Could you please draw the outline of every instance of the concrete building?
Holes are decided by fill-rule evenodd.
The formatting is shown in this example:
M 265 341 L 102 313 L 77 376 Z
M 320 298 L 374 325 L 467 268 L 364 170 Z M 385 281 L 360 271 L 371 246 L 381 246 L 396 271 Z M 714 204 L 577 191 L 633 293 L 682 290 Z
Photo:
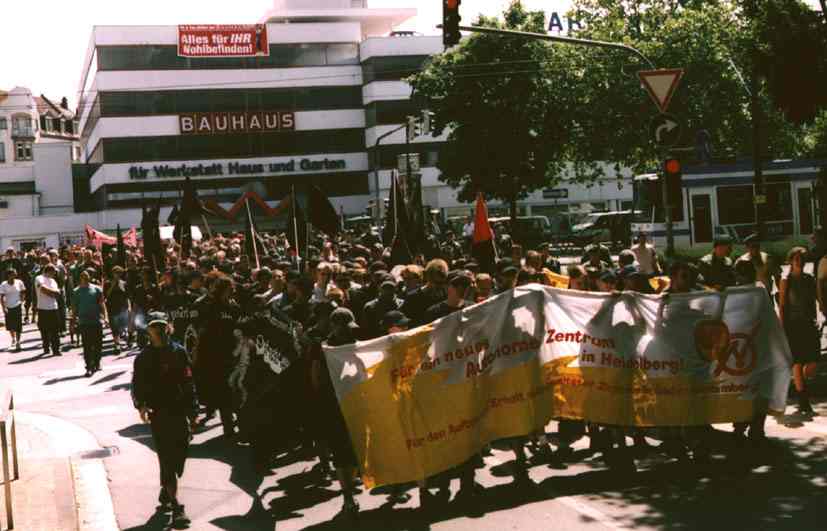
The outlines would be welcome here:
M 385 198 L 398 155 L 405 152 L 404 131 L 390 135 L 377 149 L 376 140 L 421 110 L 410 100 L 411 88 L 404 80 L 443 48 L 441 36 L 423 36 L 394 30 L 416 15 L 416 9 L 374 9 L 364 0 L 276 0 L 259 24 L 247 26 L 95 26 L 83 64 L 76 124 L 63 105 L 28 97 L 25 115 L 35 120 L 29 127 L 35 140 L 29 157 L 27 138 L 21 138 L 21 161 L 13 160 L 17 195 L 0 235 L 0 245 L 19 242 L 28 229 L 35 241 L 48 231 L 47 244 L 66 240 L 61 233 L 80 233 L 86 222 L 101 230 L 139 225 L 142 203 L 162 201 L 161 220 L 180 199 L 182 181 L 191 176 L 202 197 L 228 210 L 246 192 L 254 192 L 273 206 L 294 187 L 298 190 L 311 183 L 322 187 L 339 210 L 348 215 L 362 214 L 378 188 Z M 595 209 L 618 209 L 631 199 L 631 187 L 618 189 L 613 178 L 610 184 L 590 188 L 569 185 L 538 193 L 520 205 L 524 213 L 544 214 L 588 203 Z M 441 151 L 447 148 L 446 136 L 416 138 L 410 151 L 420 155 L 424 203 L 443 212 L 446 217 L 467 213 L 471 207 L 456 201 L 456 192 L 439 182 L 437 164 Z M 67 144 L 62 137 L 80 133 L 79 151 L 50 146 Z M 13 159 L 18 145 L 8 141 L 6 159 Z M 222 220 L 228 228 L 242 220 Z M 491 204 L 493 214 L 502 206 Z M 78 156 L 83 164 L 70 164 Z

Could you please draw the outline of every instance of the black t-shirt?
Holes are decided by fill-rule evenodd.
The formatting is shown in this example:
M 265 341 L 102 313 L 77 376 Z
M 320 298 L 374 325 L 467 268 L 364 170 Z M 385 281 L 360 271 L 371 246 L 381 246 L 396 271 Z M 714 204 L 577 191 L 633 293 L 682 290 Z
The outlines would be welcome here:
M 198 320 L 198 306 L 194 303 L 198 298 L 194 293 L 186 292 L 180 292 L 168 293 L 163 297 L 162 302 L 163 309 L 173 326 L 173 332 L 172 337 L 185 348 L 188 354 L 191 354 L 197 335 L 196 324 Z
M 413 326 L 419 326 L 432 321 L 427 320 L 427 313 L 430 308 L 444 300 L 447 295 L 445 290 L 431 287 L 423 287 L 412 293 L 404 302 L 400 310 L 404 314 L 411 320 Z
M 430 323 L 455 312 L 459 311 L 464 307 L 451 307 L 446 301 L 442 301 L 428 308 L 425 315 L 425 323 Z
M 128 309 L 128 298 L 126 288 L 126 281 L 120 280 L 115 283 L 110 282 L 107 287 L 106 295 L 107 307 L 110 314 L 118 314 Z

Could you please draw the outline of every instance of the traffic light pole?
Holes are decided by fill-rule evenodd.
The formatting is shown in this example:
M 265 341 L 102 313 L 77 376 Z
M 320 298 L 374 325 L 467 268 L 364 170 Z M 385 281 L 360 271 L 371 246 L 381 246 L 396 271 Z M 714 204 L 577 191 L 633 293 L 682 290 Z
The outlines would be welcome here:
M 381 230 L 382 218 L 382 204 L 380 190 L 380 183 L 379 172 L 381 164 L 381 158 L 379 148 L 382 141 L 386 138 L 403 129 L 407 129 L 407 123 L 383 134 L 376 139 L 374 152 L 375 154 L 375 167 L 374 176 L 376 208 L 376 224 Z
M 664 218 L 667 243 L 665 255 L 670 259 L 674 254 L 674 236 L 672 212 L 672 208 L 670 204 L 669 190 L 668 173 L 666 168 L 662 168 L 663 175 L 661 179 L 662 198 L 664 211 Z M 665 155 L 661 160 L 665 160 Z
M 650 68 L 655 69 L 654 64 L 640 51 L 628 45 L 617 43 L 543 34 L 541 33 L 525 32 L 475 26 L 458 26 L 459 30 L 478 33 L 482 33 L 502 35 L 537 39 L 576 45 L 596 47 L 621 50 L 636 56 L 645 62 Z M 440 24 L 437 28 L 443 28 Z

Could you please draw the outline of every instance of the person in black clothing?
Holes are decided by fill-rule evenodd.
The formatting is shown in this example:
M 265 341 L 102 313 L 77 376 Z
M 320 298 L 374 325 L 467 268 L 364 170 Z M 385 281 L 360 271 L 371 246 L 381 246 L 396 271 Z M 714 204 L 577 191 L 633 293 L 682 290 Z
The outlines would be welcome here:
M 283 308 L 283 311 L 292 319 L 300 323 L 304 326 L 308 325 L 312 316 L 312 309 L 309 301 L 312 295 L 314 286 L 313 281 L 305 277 L 299 277 L 287 282 L 292 294 L 292 301 L 288 306 Z
M 386 313 L 394 310 L 398 310 L 404 302 L 396 296 L 396 284 L 391 276 L 388 274 L 381 284 L 378 297 L 367 303 L 364 308 L 362 315 L 361 329 L 363 330 L 363 339 L 372 339 L 384 335 L 385 331 L 382 326 L 380 321 Z
M 105 296 L 112 334 L 114 350 L 115 355 L 120 354 L 122 337 L 128 329 L 129 309 L 129 300 L 127 286 L 127 282 L 123 280 L 124 274 L 124 270 L 119 266 L 114 266 L 111 271 L 111 277 L 105 290 Z
M 411 321 L 412 328 L 428 323 L 427 316 L 428 309 L 442 301 L 446 298 L 446 291 L 445 286 L 447 281 L 448 267 L 447 263 L 441 259 L 433 259 L 427 265 L 424 274 L 425 285 L 409 295 L 400 309 Z
M 142 422 L 151 424 L 153 443 L 159 459 L 161 489 L 159 501 L 164 512 L 172 511 L 172 524 L 178 528 L 191 523 L 178 499 L 178 479 L 183 475 L 187 453 L 197 413 L 197 406 L 191 368 L 188 357 L 181 346 L 169 341 L 168 324 L 165 320 L 155 320 L 149 323 L 148 332 L 151 343 L 136 357 L 132 382 L 132 396 L 134 405 L 139 411 Z
M 232 396 L 228 381 L 229 376 L 235 365 L 235 352 L 238 345 L 238 336 L 242 335 L 238 329 L 238 320 L 242 312 L 231 298 L 233 291 L 233 280 L 221 272 L 214 272 L 211 284 L 210 294 L 196 301 L 198 312 L 198 339 L 192 355 L 194 361 L 195 375 L 198 388 L 198 398 L 208 411 L 207 419 L 211 418 L 213 412 L 217 409 L 220 413 L 225 437 L 231 439 L 235 434 Z
M 321 425 L 323 432 L 321 436 L 331 452 L 344 499 L 342 513 L 353 518 L 359 511 L 359 506 L 354 497 L 354 476 L 358 463 L 348 429 L 340 407 L 326 363 L 326 359 L 321 344 L 315 343 L 310 356 L 311 362 L 311 380 L 316 391 L 321 415 L 325 420 Z M 337 308 L 330 314 L 330 323 L 331 331 L 324 345 L 332 347 L 355 343 L 358 327 L 352 312 L 345 308 Z
M 465 297 L 471 286 L 471 278 L 464 271 L 453 271 L 448 276 L 446 295 L 446 299 L 433 305 L 426 311 L 425 318 L 425 322 L 429 323 L 451 314 L 462 309 L 466 303 Z

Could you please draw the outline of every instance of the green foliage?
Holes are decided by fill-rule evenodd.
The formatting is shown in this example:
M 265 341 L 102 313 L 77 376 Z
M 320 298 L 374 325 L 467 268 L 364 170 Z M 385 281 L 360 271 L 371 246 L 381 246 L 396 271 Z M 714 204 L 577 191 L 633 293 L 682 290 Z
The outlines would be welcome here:
M 651 67 L 634 55 L 621 51 L 486 34 L 475 34 L 447 52 L 433 58 L 421 73 L 410 78 L 416 94 L 434 113 L 440 128 L 448 126 L 450 147 L 440 159 L 441 180 L 458 189 L 460 200 L 470 201 L 478 191 L 504 201 L 515 200 L 545 186 L 554 186 L 564 175 L 587 184 L 606 175 L 597 161 L 607 162 L 618 178 L 622 167 L 645 173 L 656 168 L 664 154 L 650 139 L 649 124 L 658 111 L 640 85 L 636 72 Z M 685 68 L 685 74 L 668 110 L 684 123 L 682 147 L 693 147 L 698 130 L 708 130 L 714 156 L 751 154 L 753 141 L 749 90 L 755 55 L 756 22 L 745 15 L 741 0 L 574 0 L 573 14 L 583 25 L 576 37 L 626 44 L 642 51 L 658 68 Z M 768 158 L 796 157 L 809 152 L 819 141 L 818 128 L 812 126 L 808 137 L 775 109 L 767 89 L 759 86 L 764 150 Z M 543 33 L 543 13 L 527 11 L 519 2 L 512 3 L 500 21 L 480 16 L 477 25 Z

